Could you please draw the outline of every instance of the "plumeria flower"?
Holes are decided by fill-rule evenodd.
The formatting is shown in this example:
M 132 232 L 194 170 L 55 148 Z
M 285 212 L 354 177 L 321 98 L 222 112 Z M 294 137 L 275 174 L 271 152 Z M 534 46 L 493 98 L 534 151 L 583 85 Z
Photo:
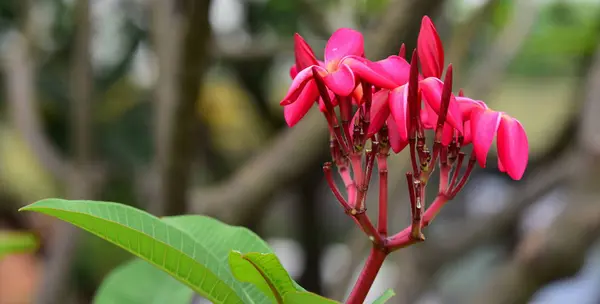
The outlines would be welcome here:
M 356 86 L 356 78 L 349 66 L 341 62 L 345 57 L 354 56 L 361 58 L 364 54 L 364 44 L 362 34 L 352 29 L 343 28 L 336 31 L 328 41 L 325 50 L 325 61 L 318 61 L 312 49 L 299 34 L 295 34 L 295 54 L 296 62 L 289 71 L 293 81 L 287 94 L 280 103 L 284 108 L 284 116 L 289 126 L 295 125 L 309 110 L 319 95 L 313 76 L 313 68 L 317 70 L 332 95 L 346 96 L 354 94 Z M 325 109 L 321 98 L 318 105 L 322 112 Z M 334 103 L 338 98 L 330 98 Z
M 492 110 L 482 101 L 462 96 L 455 97 L 451 96 L 448 112 L 448 122 L 444 128 L 443 144 L 447 145 L 453 139 L 453 135 L 447 126 L 450 122 L 453 114 L 461 124 L 464 120 L 463 137 L 463 145 L 472 143 L 475 156 L 480 166 L 485 167 L 488 153 L 495 136 L 497 140 L 499 168 L 502 172 L 506 172 L 511 178 L 518 180 L 522 178 L 528 161 L 528 141 L 524 128 L 518 120 L 502 112 Z M 438 103 L 437 109 L 432 106 L 434 113 L 439 113 L 439 104 L 441 99 L 443 83 L 436 78 L 427 78 L 433 80 L 427 83 L 421 82 L 421 88 L 424 95 L 432 95 L 424 98 L 433 101 L 430 105 Z
M 480 107 L 476 107 L 471 111 L 470 125 L 470 129 L 472 133 L 472 141 L 475 155 L 480 166 L 485 168 L 487 155 L 493 141 L 494 137 L 496 137 L 498 153 L 498 162 L 500 170 L 506 173 L 515 180 L 520 180 L 524 174 L 528 161 L 528 140 L 524 129 L 521 123 L 516 119 L 502 112 L 495 111 L 488 108 Z
M 440 78 L 442 74 L 444 63 L 444 53 L 441 41 L 434 26 L 429 17 L 425 16 L 422 20 L 421 27 L 418 38 L 418 43 L 417 54 L 421 65 L 422 75 L 419 73 L 419 88 L 425 103 L 419 114 L 422 124 L 425 129 L 435 129 L 438 118 L 437 114 L 440 110 L 441 95 L 441 91 L 443 84 Z M 404 125 L 408 115 L 407 98 L 407 86 L 398 87 L 391 91 L 389 101 L 392 114 L 397 124 Z M 460 110 L 454 101 L 455 97 L 452 94 L 447 116 L 447 122 L 444 127 L 443 132 L 442 144 L 446 146 L 451 142 L 454 136 L 454 129 L 459 133 L 463 134 L 463 125 Z M 408 77 L 408 70 L 410 66 L 404 59 L 405 64 L 399 68 L 399 63 L 395 62 L 388 63 L 390 70 L 395 69 L 400 71 L 395 74 Z M 405 48 L 403 44 L 397 57 L 403 58 L 405 55 Z M 405 133 L 403 127 L 399 136 L 404 137 Z M 405 79 L 401 85 L 405 85 L 408 79 Z
M 422 73 L 424 77 L 435 77 L 439 79 L 441 77 L 444 65 L 444 52 L 441 40 L 434 25 L 428 16 L 424 16 L 422 21 L 417 43 L 417 50 L 420 60 Z
M 410 64 L 406 59 L 406 46 L 402 46 L 397 54 L 378 61 L 371 61 L 364 56 L 362 34 L 350 29 L 340 29 L 333 34 L 326 45 L 324 61 L 319 61 L 310 47 L 299 34 L 295 36 L 295 63 L 289 72 L 293 80 L 287 94 L 281 102 L 287 123 L 291 126 L 297 123 L 315 102 L 327 121 L 330 134 L 329 146 L 332 160 L 323 166 L 326 180 L 334 195 L 345 211 L 373 242 L 373 252 L 385 254 L 426 239 L 423 232 L 443 206 L 463 189 L 477 163 L 484 168 L 493 139 L 497 140 L 499 170 L 507 173 L 512 179 L 522 179 L 528 160 L 528 143 L 524 128 L 519 121 L 505 113 L 492 110 L 484 102 L 464 96 L 462 90 L 456 95 L 452 93 L 453 71 L 451 63 L 445 69 L 443 45 L 435 27 L 428 17 L 423 17 L 416 48 L 412 53 Z M 389 237 L 387 223 L 388 197 L 388 156 L 390 149 L 397 153 L 407 148 L 410 156 L 411 170 L 406 175 L 411 217 L 410 226 Z M 365 198 L 374 170 L 379 173 L 379 186 L 378 219 L 376 228 L 365 211 Z M 433 173 L 439 173 L 438 195 L 430 205 L 425 202 L 425 192 Z M 360 287 L 351 293 L 349 303 L 363 303 L 367 292 Z M 345 187 L 345 196 L 335 183 L 332 168 L 335 164 Z M 428 145 L 427 138 L 431 133 L 426 130 L 433 130 L 433 145 Z M 460 150 L 472 143 L 473 151 Z
M 312 51 L 305 42 L 296 44 L 297 57 L 296 69 L 300 70 L 295 76 L 288 92 L 280 104 L 287 105 L 296 102 L 313 102 L 314 100 L 305 101 L 299 98 L 303 90 L 307 89 L 307 85 L 311 85 L 310 81 L 313 77 L 313 69 L 315 69 L 323 79 L 327 87 L 337 95 L 344 96 L 348 96 L 354 91 L 356 80 L 353 72 L 348 65 L 341 63 L 342 59 L 348 56 L 364 56 L 364 43 L 362 35 L 353 29 L 343 28 L 336 31 L 327 42 L 325 50 L 325 60 L 321 63 L 316 60 Z M 298 42 L 299 35 L 297 35 L 296 42 Z M 290 73 L 294 74 L 294 67 Z M 304 67 L 306 65 L 311 63 L 311 65 Z
M 406 61 L 398 56 L 392 56 L 378 62 L 371 62 L 364 58 L 364 44 L 362 34 L 347 28 L 342 28 L 334 33 L 329 40 L 325 49 L 325 61 L 318 61 L 312 49 L 299 34 L 294 35 L 296 63 L 290 68 L 290 75 L 293 81 L 287 94 L 280 103 L 284 108 L 284 116 L 289 126 L 295 125 L 300 119 L 306 115 L 312 104 L 318 97 L 319 93 L 314 82 L 313 68 L 317 70 L 326 85 L 332 96 L 333 106 L 337 105 L 335 95 L 342 96 L 351 96 L 354 104 L 359 104 L 362 100 L 362 87 L 355 85 L 358 81 L 357 76 L 377 87 L 391 88 L 397 86 L 392 80 L 401 81 L 402 74 L 390 69 L 398 66 L 399 59 Z M 324 112 L 325 108 L 321 98 L 319 104 L 320 111 Z

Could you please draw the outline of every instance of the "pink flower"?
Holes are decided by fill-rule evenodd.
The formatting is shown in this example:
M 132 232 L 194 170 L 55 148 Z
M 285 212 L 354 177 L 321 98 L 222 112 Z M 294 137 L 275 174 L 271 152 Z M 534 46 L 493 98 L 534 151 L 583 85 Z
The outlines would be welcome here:
M 422 21 L 417 43 L 417 49 L 421 64 L 421 69 L 424 77 L 434 77 L 439 78 L 441 77 L 444 65 L 444 52 L 441 40 L 434 25 L 428 16 L 424 16 Z
M 299 34 L 295 34 L 295 51 L 296 63 L 290 70 L 290 75 L 293 79 L 292 83 L 286 95 L 280 103 L 281 105 L 285 106 L 284 110 L 286 121 L 289 126 L 294 126 L 308 111 L 317 98 L 319 93 L 313 80 L 313 68 L 315 68 L 323 79 L 328 89 L 337 95 L 343 96 L 347 96 L 353 93 L 355 87 L 356 81 L 354 74 L 347 65 L 341 63 L 342 59 L 347 56 L 363 56 L 364 52 L 363 37 L 360 33 L 351 29 L 343 28 L 336 31 L 331 37 L 326 45 L 325 54 L 325 61 L 321 62 L 317 60 L 311 48 Z M 293 104 L 297 104 L 294 107 L 288 107 Z
M 370 110 L 370 121 L 369 126 L 367 132 L 367 138 L 369 138 L 376 134 L 385 124 L 388 119 L 390 112 L 387 101 L 388 95 L 388 91 L 381 90 L 373 94 L 371 107 Z M 354 126 L 359 117 L 360 112 L 357 110 L 351 121 L 349 133 L 352 137 Z M 360 106 L 364 108 L 364 104 Z
M 481 167 L 485 167 L 487 155 L 493 140 L 496 136 L 498 152 L 498 162 L 500 170 L 506 172 L 509 176 L 515 180 L 521 180 L 528 162 L 528 140 L 524 128 L 518 120 L 504 113 L 495 111 L 488 109 L 479 108 L 474 110 L 471 115 L 471 130 L 473 135 L 472 139 L 476 158 Z
M 440 79 L 433 77 L 429 77 L 419 83 L 423 98 L 426 102 L 428 106 L 425 107 L 427 121 L 426 125 L 434 124 L 435 125 L 437 121 L 437 113 L 439 113 L 441 105 L 441 100 L 444 83 Z M 447 122 L 460 133 L 463 134 L 463 115 L 454 95 L 451 95 L 450 100 L 447 117 Z
M 341 62 L 346 56 L 364 56 L 363 36 L 358 32 L 347 28 L 343 28 L 336 31 L 331 37 L 326 45 L 324 62 L 320 63 L 314 59 L 314 55 L 309 47 L 299 35 L 296 35 L 295 43 L 296 59 L 296 69 L 300 70 L 295 76 L 288 92 L 280 104 L 287 105 L 298 101 L 301 92 L 313 77 L 313 68 L 315 68 L 323 79 L 327 87 L 337 95 L 343 96 L 347 96 L 351 94 L 355 87 L 355 79 L 354 74 L 349 67 Z M 294 73 L 294 68 L 292 68 L 292 76 Z M 310 63 L 311 65 L 305 66 Z

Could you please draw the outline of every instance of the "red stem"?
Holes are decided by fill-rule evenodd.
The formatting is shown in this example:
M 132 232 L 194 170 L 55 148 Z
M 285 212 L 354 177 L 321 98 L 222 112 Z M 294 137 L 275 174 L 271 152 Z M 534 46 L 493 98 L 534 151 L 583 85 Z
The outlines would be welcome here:
M 342 134 L 341 126 L 338 120 L 329 95 L 328 90 L 321 76 L 314 66 L 312 70 L 314 80 L 320 95 L 326 108 L 325 116 L 335 137 L 345 154 L 349 153 L 350 149 L 349 145 L 346 138 Z
M 329 162 L 324 164 L 323 169 L 326 180 L 332 192 L 342 206 L 346 212 L 350 212 L 351 208 L 347 201 L 343 197 L 333 179 L 333 178 L 331 170 L 331 162 L 330 164 Z
M 424 239 L 415 239 L 412 235 L 413 227 L 409 226 L 388 239 L 387 247 L 392 251 L 405 247 L 418 241 L 422 241 Z M 448 198 L 444 195 L 438 195 L 436 198 L 424 213 L 421 223 L 421 228 L 427 227 L 439 212 L 442 207 L 448 202 Z
M 350 201 L 351 206 L 355 208 L 361 210 L 365 207 L 362 205 L 364 192 L 364 179 L 365 177 L 362 165 L 362 159 L 361 154 L 357 153 L 350 154 L 350 160 L 353 172 L 354 178 L 354 182 L 358 188 L 356 197 L 354 202 Z
M 387 237 L 388 231 L 388 173 L 387 158 L 387 154 L 378 153 L 377 158 L 378 167 L 379 175 L 379 205 L 378 228 L 379 232 L 382 236 Z
M 354 208 L 354 205 L 357 193 L 357 188 L 355 183 L 350 174 L 350 170 L 349 170 L 348 166 L 338 166 L 338 171 L 343 181 L 346 188 L 347 194 L 348 197 L 347 202 L 349 202 L 350 207 Z
M 462 164 L 464 160 L 465 155 L 463 152 L 459 152 L 455 166 L 454 170 L 453 170 L 451 179 L 449 184 L 448 189 L 453 189 L 456 185 Z
M 436 198 L 424 213 L 422 221 L 422 227 L 427 227 L 439 212 L 444 205 L 448 202 L 448 198 L 444 195 L 438 195 Z
M 372 248 L 369 256 L 357 281 L 354 286 L 352 291 L 346 303 L 349 304 L 363 304 L 374 281 L 388 253 L 380 249 L 376 248 Z
M 410 228 L 411 227 L 408 227 L 395 235 L 389 238 L 388 237 L 387 247 L 390 252 L 392 252 L 409 246 L 418 242 L 423 241 L 421 240 L 415 239 L 411 237 Z
M 450 197 L 454 197 L 458 192 L 460 192 L 465 185 L 469 178 L 471 174 L 475 164 L 476 160 L 474 154 L 472 154 L 468 164 L 465 172 L 456 186 L 456 187 L 450 190 Z
M 341 97 L 340 95 L 339 100 L 340 114 L 342 122 L 343 133 L 345 138 L 349 144 L 353 144 L 351 142 L 350 126 L 349 123 L 351 116 L 352 107 L 352 103 L 350 97 Z
M 380 247 L 384 245 L 385 241 L 384 237 L 382 237 L 372 223 L 366 212 L 362 211 L 358 211 L 354 209 L 350 213 L 351 216 L 355 218 L 356 221 L 364 232 L 365 232 L 370 240 L 376 245 Z

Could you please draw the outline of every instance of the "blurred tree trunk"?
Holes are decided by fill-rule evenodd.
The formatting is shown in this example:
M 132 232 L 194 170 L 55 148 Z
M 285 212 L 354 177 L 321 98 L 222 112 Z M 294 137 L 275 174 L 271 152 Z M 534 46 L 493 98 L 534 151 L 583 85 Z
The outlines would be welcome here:
M 323 290 L 321 275 L 321 260 L 323 253 L 324 241 L 321 236 L 324 232 L 321 223 L 322 198 L 320 189 L 323 179 L 321 170 L 313 170 L 310 174 L 306 174 L 300 187 L 300 199 L 297 206 L 301 219 L 300 226 L 300 239 L 305 252 L 305 266 L 304 271 L 298 283 L 308 290 L 315 293 L 322 294 Z
M 69 86 L 71 115 L 69 120 L 71 136 L 70 143 L 73 157 L 66 189 L 68 199 L 93 199 L 93 193 L 97 190 L 98 182 L 93 179 L 92 160 L 92 117 L 93 79 L 90 46 L 91 40 L 90 0 L 79 0 L 75 2 L 74 17 L 76 26 L 74 43 L 72 46 L 70 68 L 70 82 Z M 56 221 L 56 233 L 49 246 L 49 259 L 43 272 L 43 276 L 39 291 L 36 297 L 36 303 L 45 304 L 64 303 L 70 291 L 72 268 L 79 242 L 80 231 L 71 225 L 63 222 Z
M 188 193 L 196 145 L 196 141 L 200 140 L 198 131 L 200 126 L 198 119 L 197 103 L 199 99 L 203 72 L 208 62 L 208 44 L 211 32 L 208 17 L 210 5 L 210 0 L 180 0 L 171 2 L 158 0 L 154 0 L 152 4 L 153 16 L 154 46 L 158 55 L 160 74 L 156 90 L 155 121 L 155 156 L 154 165 L 156 182 L 153 186 L 150 209 L 153 213 L 172 215 L 186 213 Z

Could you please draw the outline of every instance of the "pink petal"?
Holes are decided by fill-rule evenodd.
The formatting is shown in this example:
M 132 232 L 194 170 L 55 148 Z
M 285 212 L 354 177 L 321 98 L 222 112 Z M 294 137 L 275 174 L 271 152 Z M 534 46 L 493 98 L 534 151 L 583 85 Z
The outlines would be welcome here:
M 470 144 L 472 141 L 471 123 L 470 122 L 464 124 L 463 142 L 463 146 Z
M 502 115 L 502 117 L 498 131 L 498 136 L 497 140 L 498 148 L 498 156 L 504 168 L 509 176 L 515 180 L 520 180 L 524 174 L 528 161 L 528 154 L 529 152 L 527 136 L 523 127 L 519 121 L 506 115 Z
M 424 103 L 424 108 L 421 109 L 420 116 L 422 124 L 424 129 L 433 129 L 436 127 L 438 116 L 428 103 Z
M 444 53 L 442 43 L 436 30 L 432 22 L 428 16 L 424 16 L 422 20 L 421 27 L 418 38 L 417 46 L 417 50 L 421 64 L 421 68 L 422 72 L 425 77 L 441 77 L 444 64 Z
M 402 139 L 400 135 L 398 126 L 392 117 L 393 116 L 389 116 L 387 120 L 388 130 L 390 145 L 392 149 L 395 153 L 400 153 L 408 144 L 408 140 L 406 139 Z
M 456 101 L 456 103 L 458 106 L 462 115 L 462 119 L 467 121 L 470 117 L 473 110 L 477 108 L 482 109 L 487 109 L 487 105 L 482 101 L 476 100 L 466 97 L 455 97 Z
M 325 63 L 329 64 L 331 62 L 339 61 L 344 57 L 352 55 L 359 56 L 364 56 L 364 40 L 361 33 L 352 29 L 346 28 L 341 28 L 334 32 L 327 42 L 325 49 Z
M 389 56 L 388 58 L 372 63 L 376 66 L 380 66 L 381 70 L 385 71 L 389 78 L 391 80 L 398 86 L 404 85 L 408 82 L 410 69 L 410 65 L 404 58 L 397 56 Z
M 442 81 L 434 77 L 430 77 L 425 79 L 420 82 L 421 92 L 422 90 L 423 97 L 435 112 L 439 114 L 441 103 L 442 90 L 444 85 Z M 462 129 L 462 114 L 454 96 L 451 94 L 451 99 L 449 105 L 447 115 L 447 122 L 451 124 L 452 126 L 462 134 L 463 130 Z
M 400 56 L 402 58 L 406 58 L 406 47 L 404 43 L 402 43 L 402 44 L 399 51 L 398 56 Z
M 327 90 L 328 94 L 332 104 L 334 107 L 338 105 L 338 100 L 335 95 L 331 90 Z M 322 97 L 319 97 L 318 99 L 318 103 L 319 109 L 321 112 L 326 113 L 327 111 L 327 110 Z
M 443 129 L 442 136 L 442 140 L 441 142 L 443 146 L 448 146 L 452 141 L 454 137 L 455 131 L 454 133 L 455 129 L 450 125 L 451 124 L 445 123 Z
M 307 83 L 304 90 L 300 94 L 295 102 L 291 104 L 284 106 L 284 117 L 288 126 L 292 127 L 300 121 L 304 117 L 318 97 L 319 95 L 317 87 L 314 80 L 310 79 Z
M 313 51 L 306 41 L 297 33 L 294 36 L 294 50 L 295 54 L 296 66 L 301 70 L 313 65 L 319 65 Z
M 323 77 L 323 79 L 327 87 L 336 94 L 342 96 L 346 96 L 350 95 L 354 91 L 355 85 L 355 80 L 354 75 L 352 71 L 348 66 L 344 64 L 340 64 L 337 70 L 333 72 L 329 73 Z
M 407 101 L 408 93 L 408 85 L 404 85 L 393 90 L 389 92 L 389 97 L 388 99 L 391 115 L 396 123 L 398 135 L 401 140 L 406 141 L 408 138 L 408 130 L 407 126 L 408 122 L 408 105 Z
M 290 69 L 290 76 L 292 80 L 297 76 L 298 72 L 296 64 L 294 64 Z
M 487 155 L 497 131 L 500 123 L 501 113 L 490 110 L 480 110 L 478 109 L 473 112 L 471 119 L 471 129 L 473 146 L 475 155 L 481 167 L 485 167 Z
M 299 72 L 293 80 L 288 91 L 286 95 L 280 103 L 280 105 L 284 106 L 293 103 L 298 99 L 305 87 L 308 82 L 312 79 L 313 75 L 312 69 L 313 68 L 309 67 Z
M 357 85 L 355 89 L 352 94 L 352 103 L 358 105 L 362 101 L 363 95 L 363 90 L 362 85 Z
M 371 108 L 370 111 L 370 122 L 368 130 L 368 137 L 370 137 L 377 133 L 383 126 L 390 114 L 388 103 L 388 90 L 380 90 L 373 95 Z
M 500 172 L 506 172 L 506 170 L 499 157 L 498 158 L 498 168 Z
M 398 87 L 398 85 L 392 80 L 390 78 L 382 67 L 375 64 L 371 62 L 366 59 L 355 56 L 350 56 L 352 57 L 347 57 L 342 60 L 342 63 L 348 65 L 353 72 L 358 75 L 360 79 L 380 88 L 391 89 Z

